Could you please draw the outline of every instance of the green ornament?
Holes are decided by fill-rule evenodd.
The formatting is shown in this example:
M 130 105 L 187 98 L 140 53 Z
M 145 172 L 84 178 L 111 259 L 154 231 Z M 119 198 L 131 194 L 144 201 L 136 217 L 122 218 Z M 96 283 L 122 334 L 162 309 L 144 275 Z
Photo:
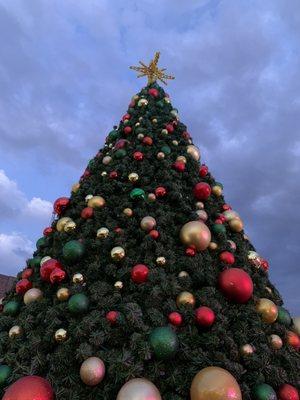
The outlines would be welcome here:
M 109 140 L 112 141 L 117 139 L 119 135 L 119 134 L 117 130 L 112 130 L 108 135 Z
M 222 234 L 226 233 L 226 227 L 222 224 L 214 224 L 212 227 L 213 232 L 218 233 L 216 234 L 220 233 L 224 233 Z
M 277 400 L 277 396 L 275 391 L 274 390 L 270 385 L 266 384 L 259 384 L 254 387 L 253 392 L 254 400 Z
M 125 149 L 121 149 L 117 150 L 114 154 L 115 158 L 120 159 L 125 157 L 127 153 Z
M 291 325 L 292 319 L 288 311 L 284 308 L 279 306 L 278 309 L 278 313 L 277 322 L 286 326 L 287 327 L 289 327 Z
M 27 262 L 28 266 L 29 266 L 33 268 L 38 268 L 40 267 L 40 263 L 42 259 L 41 257 L 36 257 L 29 259 Z
M 142 189 L 138 188 L 134 188 L 130 193 L 131 200 L 132 199 L 145 199 L 145 191 Z
M 5 304 L 3 309 L 3 313 L 7 315 L 14 316 L 17 314 L 20 308 L 20 303 L 14 300 L 12 300 Z
M 165 103 L 161 100 L 156 103 L 156 104 L 159 108 L 163 108 L 165 105 Z
M 166 146 L 163 146 L 162 145 L 161 150 L 165 155 L 169 155 L 171 152 L 171 148 L 169 146 L 165 145 Z
M 63 257 L 68 261 L 75 262 L 77 261 L 84 255 L 85 249 L 84 245 L 80 242 L 76 240 L 71 240 L 64 245 L 63 250 Z
M 0 365 L 0 386 L 2 386 L 6 385 L 8 379 L 12 372 L 12 368 L 6 365 Z
M 72 296 L 71 296 L 68 302 L 68 307 L 69 311 L 73 314 L 82 314 L 88 311 L 89 305 L 89 301 L 88 297 L 85 294 L 79 293 Z
M 36 243 L 36 245 L 37 249 L 45 247 L 47 244 L 47 239 L 46 237 L 42 237 L 38 239 Z
M 176 352 L 178 348 L 178 340 L 177 336 L 174 332 L 170 327 L 161 327 L 159 328 L 155 328 L 150 334 L 149 341 L 150 339 L 150 344 L 154 352 L 155 356 L 159 359 L 167 359 L 173 356 Z
M 88 163 L 88 168 L 92 168 L 95 164 L 95 160 L 93 159 L 91 159 Z

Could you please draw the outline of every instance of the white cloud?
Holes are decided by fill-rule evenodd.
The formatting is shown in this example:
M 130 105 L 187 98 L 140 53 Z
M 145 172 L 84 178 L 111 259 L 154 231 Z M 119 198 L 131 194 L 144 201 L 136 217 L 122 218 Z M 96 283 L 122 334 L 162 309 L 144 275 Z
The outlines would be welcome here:
M 6 234 L 0 233 L 0 272 L 6 274 L 11 274 L 16 273 L 23 268 L 25 264 L 25 260 L 30 257 L 34 249 L 33 244 L 29 239 L 18 233 L 14 232 L 11 234 Z
M 53 208 L 52 204 L 48 201 L 41 199 L 42 198 L 33 197 L 27 204 L 26 208 L 24 211 L 25 214 L 29 216 L 46 218 L 50 219 L 49 218 L 52 212 Z

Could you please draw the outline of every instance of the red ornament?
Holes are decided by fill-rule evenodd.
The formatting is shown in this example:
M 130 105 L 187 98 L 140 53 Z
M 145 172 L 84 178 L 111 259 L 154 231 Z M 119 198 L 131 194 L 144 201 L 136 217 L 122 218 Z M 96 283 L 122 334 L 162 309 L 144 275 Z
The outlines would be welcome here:
M 206 176 L 208 172 L 208 168 L 207 166 L 203 164 L 203 165 L 200 166 L 199 170 L 199 174 L 201 177 L 205 177 Z
M 226 219 L 224 215 L 223 214 L 219 214 L 221 215 L 218 215 L 218 219 L 222 221 L 222 223 L 225 223 L 226 221 Z
M 116 171 L 112 171 L 109 173 L 109 177 L 112 179 L 117 179 L 118 177 L 118 172 Z
M 156 197 L 163 197 L 167 194 L 167 190 L 163 187 L 158 187 L 155 189 L 155 193 Z
M 131 273 L 131 277 L 134 283 L 138 283 L 139 284 L 144 283 L 147 281 L 149 273 L 149 269 L 146 265 L 140 264 L 136 264 L 132 269 Z
M 288 384 L 284 384 L 280 386 L 280 387 L 277 394 L 278 394 L 278 400 L 299 400 L 299 393 L 297 389 L 293 386 Z
M 174 131 L 174 126 L 172 124 L 168 124 L 167 123 L 166 128 L 168 132 L 169 133 L 173 133 Z
M 22 279 L 16 283 L 16 293 L 21 295 L 25 294 L 28 290 L 32 288 L 32 283 L 27 279 Z
M 247 272 L 239 268 L 231 268 L 227 269 L 220 273 L 218 281 L 219 281 L 219 286 L 225 297 L 229 298 L 228 299 L 237 303 L 246 303 L 251 297 L 253 293 L 253 283 L 251 278 Z
M 183 172 L 185 169 L 185 163 L 181 161 L 177 161 L 173 163 L 172 167 L 179 172 Z
M 43 231 L 43 235 L 45 236 L 49 236 L 53 231 L 52 227 L 46 227 Z
M 215 221 L 215 224 L 223 224 L 223 220 L 221 218 L 217 218 Z
M 151 230 L 149 233 L 149 234 L 154 240 L 158 239 L 158 238 L 160 235 L 158 231 L 156 230 Z
M 222 262 L 226 264 L 230 265 L 234 264 L 235 260 L 235 258 L 233 254 L 231 252 L 227 251 L 223 251 L 220 255 L 219 257 Z
M 194 186 L 193 193 L 197 200 L 207 200 L 211 193 L 211 189 L 210 185 L 204 182 L 199 182 Z
M 232 208 L 230 205 L 226 204 L 225 203 L 222 207 L 224 211 L 231 210 Z
M 115 144 L 114 146 L 115 150 L 121 149 L 125 147 L 127 145 L 128 141 L 125 139 L 119 139 Z
M 145 136 L 142 141 L 143 144 L 150 146 L 153 144 L 153 139 L 149 136 Z
M 82 177 L 83 179 L 88 177 L 92 174 L 91 173 L 88 169 L 86 169 L 83 174 Z
M 148 94 L 152 96 L 153 97 L 158 97 L 159 93 L 159 92 L 158 90 L 154 88 L 150 88 L 148 91 Z
M 124 131 L 125 134 L 128 135 L 132 132 L 132 130 L 131 126 L 125 126 L 123 131 Z
M 127 113 L 124 115 L 123 114 L 122 121 L 129 120 L 131 117 L 131 115 Z
M 45 379 L 38 376 L 27 376 L 17 380 L 16 382 L 9 386 L 4 395 L 2 400 L 54 400 L 54 392 L 49 382 Z
M 117 322 L 119 316 L 119 312 L 115 311 L 109 311 L 106 315 L 106 319 L 111 325 L 115 325 Z
M 205 306 L 204 306 L 197 308 L 195 311 L 195 319 L 197 324 L 202 327 L 208 327 L 212 326 L 215 320 L 215 315 L 214 311 L 210 308 Z
M 287 333 L 287 343 L 296 350 L 298 351 L 300 348 L 300 338 L 295 332 L 289 331 Z
M 263 270 L 267 272 L 269 269 L 269 264 L 267 260 L 263 259 L 262 258 L 261 263 L 260 265 Z
M 31 268 L 27 268 L 22 271 L 22 276 L 21 274 L 22 279 L 27 279 L 33 275 L 33 269 Z
M 63 270 L 59 268 L 56 268 L 51 272 L 50 277 L 50 281 L 52 284 L 57 283 L 59 283 L 63 281 L 66 277 L 66 272 Z
M 192 257 L 196 255 L 196 248 L 194 246 L 190 246 L 186 248 L 185 253 L 187 256 L 191 256 Z
M 81 212 L 81 218 L 86 219 L 92 218 L 94 213 L 94 209 L 91 207 L 85 207 Z
M 119 234 L 119 235 L 123 233 L 123 232 L 122 228 L 118 227 L 117 227 L 115 228 L 114 229 L 115 233 Z
M 144 157 L 144 154 L 143 153 L 139 151 L 135 151 L 133 154 L 133 158 L 138 161 L 142 161 Z
M 50 282 L 50 276 L 52 272 L 56 269 L 63 269 L 62 265 L 61 264 L 58 260 L 54 259 L 49 259 L 43 263 L 40 269 L 40 275 L 42 280 Z
M 169 314 L 168 317 L 169 322 L 174 326 L 180 326 L 182 323 L 183 319 L 180 313 L 177 312 L 173 312 Z
M 186 131 L 182 133 L 182 138 L 186 140 L 190 139 L 191 138 L 190 134 Z
M 70 199 L 66 197 L 60 197 L 62 198 L 58 198 L 54 203 L 53 208 L 55 213 L 59 215 L 63 212 L 65 208 L 69 205 Z

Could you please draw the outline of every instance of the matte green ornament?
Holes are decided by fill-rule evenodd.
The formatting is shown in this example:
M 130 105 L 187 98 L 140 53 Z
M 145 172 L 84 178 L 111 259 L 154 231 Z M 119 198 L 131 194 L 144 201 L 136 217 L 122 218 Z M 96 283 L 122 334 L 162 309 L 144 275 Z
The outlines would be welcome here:
M 117 139 L 119 135 L 119 134 L 117 130 L 112 130 L 108 135 L 109 140 L 112 141 Z
M 115 158 L 120 159 L 126 156 L 127 153 L 125 149 L 121 149 L 117 150 L 114 154 Z
M 36 245 L 37 249 L 45 247 L 47 244 L 47 239 L 46 237 L 42 237 L 38 239 L 36 243 Z
M 170 358 L 175 355 L 178 348 L 178 340 L 177 336 L 174 332 L 170 327 L 159 327 L 161 328 L 156 328 L 151 332 L 149 337 L 150 343 L 155 355 L 159 359 L 166 359 Z
M 226 233 L 226 227 L 222 224 L 214 224 L 212 227 L 213 232 L 218 233 L 216 234 L 221 233 Z
M 88 168 L 92 168 L 95 164 L 95 160 L 93 159 L 91 159 L 88 163 Z
M 291 325 L 292 319 L 288 311 L 284 308 L 279 306 L 278 309 L 278 316 L 276 321 L 288 327 Z
M 169 146 L 165 145 L 166 146 L 163 146 L 162 145 L 161 150 L 165 155 L 169 155 L 171 152 L 171 148 Z
M 255 386 L 253 390 L 253 395 L 255 400 L 277 400 L 277 396 L 275 391 L 274 390 L 270 385 L 266 384 L 259 384 Z
M 12 368 L 6 365 L 0 365 L 0 386 L 2 386 L 6 385 L 7 381 L 10 376 L 12 372 Z
M 14 316 L 17 314 L 20 308 L 20 303 L 14 300 L 12 300 L 5 304 L 3 309 L 3 313 L 7 315 Z
M 42 259 L 41 257 L 36 257 L 29 259 L 27 262 L 28 266 L 29 266 L 33 268 L 38 268 L 40 267 L 40 263 Z
M 68 261 L 75 262 L 77 261 L 84 255 L 85 249 L 84 245 L 80 242 L 76 240 L 71 240 L 64 245 L 63 250 L 63 257 Z
M 68 302 L 68 307 L 69 311 L 73 314 L 82 314 L 88 311 L 89 305 L 89 301 L 88 297 L 85 294 L 79 293 L 72 296 L 71 297 Z
M 134 188 L 130 193 L 131 200 L 132 199 L 145 199 L 145 191 L 142 189 L 138 188 Z

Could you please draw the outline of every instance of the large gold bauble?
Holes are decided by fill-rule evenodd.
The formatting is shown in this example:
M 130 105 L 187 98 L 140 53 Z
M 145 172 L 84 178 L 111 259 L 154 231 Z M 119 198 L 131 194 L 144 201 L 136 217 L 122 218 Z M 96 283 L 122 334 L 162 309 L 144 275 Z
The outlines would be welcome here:
M 300 336 L 300 317 L 297 317 L 293 318 L 293 325 L 292 330 Z
M 69 217 L 63 217 L 61 218 L 57 221 L 56 226 L 57 231 L 61 232 L 63 231 L 65 226 L 67 222 L 72 221 L 73 220 Z
M 120 246 L 115 246 L 111 251 L 111 256 L 113 260 L 118 262 L 122 260 L 125 256 L 125 249 Z
M 153 217 L 149 216 L 145 216 L 141 221 L 140 226 L 142 229 L 143 230 L 148 232 L 155 228 L 156 224 L 156 220 Z
M 188 145 L 186 150 L 188 154 L 190 154 L 195 161 L 199 161 L 200 159 L 200 150 L 194 145 Z
M 178 307 L 181 306 L 190 306 L 194 307 L 195 303 L 195 297 L 192 293 L 185 291 L 183 291 L 177 296 L 176 303 Z
M 24 298 L 23 299 L 25 304 L 27 305 L 36 301 L 38 301 L 42 299 L 43 297 L 43 293 L 40 289 L 36 288 L 31 288 L 24 294 Z
M 205 250 L 208 246 L 211 240 L 211 233 L 209 229 L 203 222 L 199 221 L 192 221 L 185 224 L 181 229 L 180 234 L 180 238 L 183 244 L 189 246 L 194 245 L 198 251 Z
M 279 349 L 283 346 L 283 342 L 281 338 L 277 335 L 275 334 L 273 334 L 269 336 L 269 340 L 270 344 L 273 349 Z
M 133 172 L 129 174 L 128 177 L 128 178 L 130 182 L 134 182 L 138 181 L 139 177 L 139 175 L 137 173 Z
M 102 208 L 104 207 L 106 203 L 104 198 L 101 196 L 94 196 L 87 202 L 88 207 L 97 208 Z
M 133 210 L 130 208 L 126 208 L 123 210 L 123 214 L 128 217 L 131 217 L 133 214 Z
M 9 331 L 9 338 L 14 339 L 20 337 L 23 333 L 23 329 L 19 326 L 16 325 L 12 327 Z
M 81 379 L 86 385 L 91 386 L 95 386 L 99 384 L 103 379 L 105 375 L 105 366 L 103 362 L 100 358 L 96 357 L 90 357 L 83 362 L 80 369 L 80 375 Z
M 270 324 L 276 321 L 278 314 L 278 309 L 275 303 L 272 301 L 266 298 L 260 298 L 256 304 L 256 310 L 260 315 L 263 321 L 269 324 Z
M 192 382 L 190 394 L 191 394 L 191 400 L 242 400 L 242 396 L 241 392 L 240 387 L 234 376 L 230 374 L 227 370 L 219 367 L 215 367 L 211 366 L 203 369 L 195 376 Z
M 122 386 L 117 396 L 116 400 L 162 400 L 160 393 L 156 386 L 150 381 L 144 378 L 136 378 L 130 380 Z
M 47 261 L 51 259 L 51 257 L 50 256 L 46 256 L 42 258 L 40 262 L 40 266 L 41 266 Z
M 71 191 L 74 193 L 75 193 L 79 190 L 80 186 L 80 183 L 76 183 L 72 185 Z
M 76 224 L 75 222 L 71 220 L 71 221 L 66 222 L 66 224 L 64 226 L 64 231 L 68 233 L 74 231 L 76 228 Z
M 104 239 L 108 237 L 109 233 L 109 229 L 105 227 L 101 227 L 101 228 L 97 230 L 97 238 Z
M 230 229 L 235 232 L 241 232 L 243 229 L 244 225 L 242 220 L 238 218 L 234 218 L 229 221 L 229 223 Z
M 67 288 L 61 288 L 57 291 L 56 295 L 58 300 L 61 301 L 65 301 L 69 299 L 70 295 L 70 290 Z
M 72 282 L 75 284 L 83 284 L 84 282 L 84 277 L 82 273 L 75 273 L 72 278 Z
M 56 341 L 59 343 L 61 343 L 67 340 L 67 331 L 65 329 L 61 328 L 56 331 L 54 336 Z

